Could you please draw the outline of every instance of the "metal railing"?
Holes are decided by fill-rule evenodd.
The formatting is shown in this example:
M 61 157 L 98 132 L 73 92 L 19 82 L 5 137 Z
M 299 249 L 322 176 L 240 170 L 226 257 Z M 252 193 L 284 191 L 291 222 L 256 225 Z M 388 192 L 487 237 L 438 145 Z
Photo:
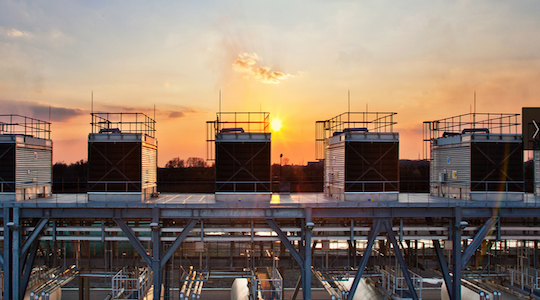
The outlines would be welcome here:
M 423 122 L 423 139 L 424 143 L 423 148 L 423 159 L 427 159 L 431 157 L 430 152 L 430 147 L 434 140 L 445 135 L 454 135 L 461 134 L 466 129 L 480 129 L 487 129 L 488 133 L 503 134 L 518 134 L 521 125 L 517 118 L 521 114 L 502 113 L 469 113 L 438 120 Z
M 385 268 L 378 266 L 374 266 L 377 273 L 381 274 L 381 282 L 382 288 L 388 292 L 393 295 L 403 295 L 404 292 L 408 292 L 409 288 L 406 283 L 405 277 L 403 275 L 401 268 L 396 269 L 390 268 Z M 422 299 L 423 279 L 421 276 L 413 272 L 409 271 L 410 276 L 419 299 Z
M 536 290 L 540 289 L 540 270 L 529 267 L 523 268 L 508 268 L 507 270 L 509 274 L 511 285 L 521 287 L 521 289 L 527 288 L 532 289 L 536 289 Z
M 252 133 L 268 133 L 270 128 L 269 112 L 218 112 L 216 115 L 216 120 L 211 121 L 207 121 L 207 136 L 206 140 L 207 144 L 207 160 L 211 161 L 215 160 L 215 144 L 216 134 L 220 133 L 224 129 L 232 129 L 237 130 L 231 132 Z
M 30 136 L 37 138 L 46 139 L 50 139 L 50 129 L 51 123 L 44 121 L 28 117 L 15 114 L 11 114 L 7 115 L 0 115 L 0 135 L 5 134 L 14 134 Z
M 111 133 L 142 133 L 153 138 L 155 137 L 155 120 L 142 113 L 91 113 L 92 120 L 91 125 L 92 129 L 91 133 L 102 133 L 106 134 Z
M 263 192 L 270 193 L 271 191 L 271 187 L 272 181 L 215 181 L 216 188 L 216 192 L 229 193 L 244 193 L 242 192 L 253 193 Z
M 271 278 L 261 278 L 257 276 L 253 276 L 253 283 L 256 288 L 255 295 L 265 300 L 283 300 L 283 279 L 277 268 L 266 267 L 266 272 Z
M 391 133 L 393 132 L 393 125 L 397 124 L 394 120 L 394 116 L 398 113 L 392 112 L 346 112 L 327 120 L 320 121 L 316 121 L 316 159 L 320 160 L 324 159 L 325 147 L 327 139 L 332 136 L 337 132 L 343 132 L 347 130 L 365 130 L 366 132 Z
M 149 267 L 129 269 L 124 266 L 112 279 L 112 299 L 116 300 L 119 299 L 144 299 L 152 283 L 152 272 Z

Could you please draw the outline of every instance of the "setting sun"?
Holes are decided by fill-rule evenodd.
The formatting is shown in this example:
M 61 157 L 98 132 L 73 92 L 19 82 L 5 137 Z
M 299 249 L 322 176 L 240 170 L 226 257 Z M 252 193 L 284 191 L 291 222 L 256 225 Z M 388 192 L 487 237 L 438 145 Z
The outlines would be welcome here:
M 272 131 L 276 132 L 281 130 L 282 126 L 282 121 L 278 118 L 274 119 L 273 119 L 270 124 Z

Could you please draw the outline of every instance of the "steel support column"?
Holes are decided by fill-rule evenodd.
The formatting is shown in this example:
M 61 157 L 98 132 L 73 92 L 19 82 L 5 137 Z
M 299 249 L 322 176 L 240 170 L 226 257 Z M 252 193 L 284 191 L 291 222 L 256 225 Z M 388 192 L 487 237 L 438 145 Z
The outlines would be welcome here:
M 461 268 L 463 269 L 466 265 L 469 260 L 484 240 L 486 236 L 490 233 L 494 225 L 498 222 L 499 217 L 495 216 L 489 219 L 481 228 L 478 232 L 473 239 L 471 243 L 463 252 L 461 259 Z
M 375 219 L 373 222 L 372 228 L 369 236 L 367 245 L 363 255 L 360 261 L 354 280 L 352 284 L 348 295 L 346 300 L 352 300 L 357 289 L 359 283 L 361 279 L 369 258 L 371 253 L 372 248 L 374 244 L 380 230 L 381 225 L 381 221 Z
M 162 271 L 160 261 L 160 255 L 161 257 L 160 248 L 160 244 L 159 213 L 159 208 L 152 208 L 152 221 L 151 225 L 152 229 L 151 235 L 152 247 L 152 263 L 151 267 L 153 272 L 153 299 L 160 299 L 161 293 L 161 285 Z
M 4 224 L 4 242 L 3 240 L 4 248 L 4 263 L 3 267 L 4 279 L 4 299 L 11 299 L 12 295 L 12 259 L 12 234 L 10 226 L 7 225 L 11 223 L 11 218 L 12 208 L 3 208 L 4 216 L 3 220 Z
M 443 277 L 445 283 L 447 288 L 448 295 L 450 300 L 455 300 L 453 299 L 452 288 L 452 281 L 448 267 L 447 262 L 444 256 L 444 254 L 441 248 L 439 240 L 432 240 L 435 250 L 437 258 Z
M 22 275 L 21 282 L 20 291 L 20 295 L 24 296 L 25 295 L 29 279 L 33 268 L 33 264 L 36 256 L 39 244 L 39 240 L 35 240 L 32 244 L 31 248 L 29 250 L 28 257 L 23 261 L 25 261 L 21 266 Z
M 115 223 L 121 228 L 123 232 L 137 251 L 145 261 L 149 267 L 152 267 L 152 261 L 148 254 L 147 254 L 146 250 L 143 246 L 140 241 L 135 235 L 133 231 L 127 225 L 122 219 L 118 218 L 114 218 Z
M 287 237 L 282 231 L 277 224 L 274 219 L 267 219 L 266 221 L 272 229 L 278 236 L 280 240 L 283 244 L 289 251 L 293 257 L 297 262 L 300 266 L 301 270 L 305 269 L 304 268 L 304 259 L 302 256 L 294 247 L 290 242 Z
M 21 248 L 21 256 L 27 255 L 26 254 L 28 250 L 35 240 L 41 233 L 44 227 L 48 224 L 49 218 L 42 218 L 34 228 L 33 232 L 30 235 L 24 242 Z
M 12 241 L 13 239 L 12 249 L 13 253 L 12 260 L 12 295 L 13 293 L 12 299 L 18 300 L 23 298 L 20 294 L 20 259 L 19 261 L 20 255 L 20 208 L 14 206 L 13 211 L 13 229 L 12 227 L 13 236 Z
M 387 233 L 387 235 L 390 240 L 392 244 L 394 249 L 394 253 L 400 265 L 407 284 L 410 292 L 412 296 L 412 299 L 417 300 L 418 296 L 415 289 L 412 281 L 406 264 L 404 259 L 399 245 L 395 237 L 392 227 L 391 220 L 384 221 Z
M 454 221 L 449 230 L 452 234 L 452 262 L 453 282 L 451 287 L 454 298 L 453 300 L 461 300 L 461 284 L 462 264 L 461 260 L 462 256 L 461 249 L 461 239 L 462 233 L 460 228 L 462 219 L 461 216 L 461 208 L 457 207 L 454 210 Z
M 167 250 L 166 252 L 161 259 L 160 267 L 163 268 L 168 261 L 172 256 L 189 233 L 194 227 L 198 221 L 197 219 L 193 219 L 189 221 L 189 222 L 183 230 L 173 243 Z
M 305 232 L 304 247 L 304 264 L 303 283 L 304 281 L 303 298 L 305 300 L 311 300 L 311 276 L 312 258 L 311 241 L 312 235 L 313 223 L 311 219 L 311 208 L 306 208 Z
M 447 288 L 447 292 L 449 297 L 449 300 L 453 300 L 452 289 L 452 280 L 450 276 L 450 272 L 448 268 L 448 264 L 446 260 L 439 241 L 438 239 L 432 240 L 437 259 L 440 268 L 445 284 Z M 429 217 L 425 219 L 428 226 L 433 226 L 433 218 Z M 436 231 L 430 231 L 430 235 L 437 235 Z

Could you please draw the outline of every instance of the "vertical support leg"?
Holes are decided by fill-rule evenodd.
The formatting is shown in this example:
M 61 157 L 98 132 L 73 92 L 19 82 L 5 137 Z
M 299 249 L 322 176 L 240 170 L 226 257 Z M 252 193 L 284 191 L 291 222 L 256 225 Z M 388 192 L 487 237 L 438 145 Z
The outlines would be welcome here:
M 152 260 L 153 282 L 153 299 L 161 299 L 161 269 L 160 257 L 161 257 L 160 251 L 160 247 L 159 216 L 159 209 L 153 209 L 152 212 L 153 216 L 151 225 L 155 225 L 152 228 L 151 238 L 152 242 Z
M 390 220 L 385 221 L 385 225 L 387 232 L 387 234 L 392 244 L 394 249 L 394 253 L 400 265 L 407 284 L 410 292 L 412 296 L 412 299 L 417 300 L 418 296 L 415 289 L 412 281 L 406 264 L 404 259 L 400 248 L 395 237 L 394 233 L 392 229 L 392 225 Z
M 454 211 L 455 213 L 453 226 L 451 226 L 450 230 L 452 233 L 452 248 L 453 246 L 452 255 L 452 263 L 453 279 L 453 283 L 452 290 L 453 300 L 461 300 L 461 282 L 462 264 L 461 257 L 462 259 L 461 244 L 461 237 L 462 235 L 461 230 L 459 227 L 462 220 L 461 217 L 461 208 L 457 207 Z
M 4 299 L 11 299 L 12 293 L 11 294 L 12 280 L 11 272 L 12 268 L 12 233 L 10 228 L 7 224 L 11 221 L 11 217 L 12 209 L 10 208 L 4 208 L 4 239 L 3 244 L 4 242 L 4 264 L 3 268 L 4 274 Z
M 28 256 L 23 265 L 21 269 L 22 270 L 23 270 L 22 274 L 20 290 L 20 295 L 25 295 L 28 283 L 30 277 L 34 262 L 37 252 L 39 244 L 39 240 L 35 240 L 32 244 L 28 254 Z
M 79 285 L 78 295 L 79 293 L 79 300 L 84 300 L 84 278 L 80 276 L 78 276 Z
M 304 281 L 303 300 L 311 300 L 311 275 L 312 259 L 311 242 L 313 225 L 311 218 L 311 208 L 306 208 L 306 222 L 305 231 L 304 248 L 305 254 L 303 283 Z
M 355 277 L 348 295 L 347 300 L 352 300 L 353 298 L 364 271 L 371 253 L 372 248 L 374 244 L 380 230 L 381 225 L 379 220 L 374 220 L 371 232 L 368 238 L 368 243 L 359 264 Z
M 22 298 L 20 294 L 20 260 L 19 261 L 20 253 L 20 231 L 19 227 L 20 223 L 19 214 L 20 212 L 18 207 L 13 207 L 13 225 L 14 223 L 13 232 L 13 242 L 12 249 L 13 253 L 12 260 L 12 295 L 13 293 L 12 299 L 17 300 Z
M 86 300 L 90 300 L 90 287 L 89 280 L 90 282 L 90 277 L 84 277 L 84 299 Z M 47 300 L 49 299 L 47 296 Z
M 433 240 L 433 243 L 438 261 L 441 271 L 443 275 L 443 278 L 447 288 L 448 295 L 450 300 L 455 300 L 453 299 L 452 290 L 452 281 L 450 277 L 450 272 L 449 272 L 447 263 L 442 250 L 440 244 L 439 240 Z

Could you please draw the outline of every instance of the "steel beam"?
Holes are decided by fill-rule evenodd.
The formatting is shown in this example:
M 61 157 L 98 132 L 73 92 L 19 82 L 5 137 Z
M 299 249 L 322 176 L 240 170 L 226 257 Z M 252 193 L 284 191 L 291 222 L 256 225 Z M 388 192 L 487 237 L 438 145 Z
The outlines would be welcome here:
M 36 238 L 40 235 L 44 227 L 48 224 L 49 218 L 41 218 L 37 225 L 35 227 L 33 231 L 24 242 L 21 248 L 21 256 L 25 256 L 27 252 L 30 247 L 33 243 Z
M 372 248 L 380 230 L 381 225 L 381 221 L 376 219 L 373 223 L 371 232 L 368 238 L 368 242 L 365 250 L 360 262 L 348 295 L 346 300 L 352 300 L 357 289 L 359 283 L 361 279 L 369 258 L 371 253 Z
M 197 219 L 193 219 L 189 221 L 189 222 L 184 228 L 181 233 L 176 239 L 173 243 L 168 249 L 161 259 L 160 268 L 163 268 L 168 261 L 180 245 L 194 227 L 198 221 Z
M 453 300 L 452 289 L 452 280 L 450 276 L 450 272 L 448 268 L 448 264 L 446 260 L 439 241 L 437 238 L 432 240 L 434 248 L 439 266 L 442 273 L 443 278 L 447 288 L 447 292 L 449 297 L 449 300 Z M 431 217 L 427 217 L 426 222 L 428 226 L 433 226 L 433 220 Z M 435 236 L 437 235 L 436 231 L 430 231 L 430 234 Z
M 19 261 L 20 255 L 20 217 L 19 219 L 20 207 L 13 207 L 13 226 L 12 230 L 13 234 L 12 241 L 13 241 L 12 248 L 13 253 L 12 256 L 12 299 L 16 300 L 23 299 L 20 295 L 20 259 Z
M 299 276 L 299 277 L 296 284 L 294 291 L 291 297 L 291 300 L 296 300 L 298 294 L 301 286 L 302 284 L 302 276 Z
M 415 289 L 412 281 L 406 264 L 402 254 L 398 243 L 393 232 L 392 225 L 390 220 L 384 221 L 387 233 L 387 235 L 391 242 L 394 248 L 394 253 L 400 265 L 407 284 L 410 292 L 412 296 L 412 299 L 417 300 L 418 296 Z
M 160 209 L 155 206 L 152 210 L 151 232 L 152 250 L 152 263 L 151 267 L 153 272 L 153 299 L 160 299 L 161 295 L 161 287 L 162 271 L 160 261 L 161 252 L 160 233 L 159 222 L 160 224 Z
M 128 238 L 134 247 L 141 256 L 145 261 L 149 267 L 152 267 L 152 261 L 150 257 L 148 255 L 145 248 L 143 246 L 140 241 L 135 235 L 133 231 L 127 225 L 122 219 L 118 218 L 114 218 L 113 220 L 115 221 L 117 225 L 121 228 L 123 232 Z
M 8 208 L 3 209 L 4 216 L 3 220 L 4 226 L 4 239 L 3 243 L 4 249 L 4 266 L 3 264 L 4 282 L 3 284 L 4 288 L 4 299 L 11 299 L 12 293 L 12 276 L 11 272 L 12 268 L 12 234 L 11 229 L 7 224 L 10 223 L 11 217 L 10 217 L 12 209 Z
M 481 228 L 478 232 L 473 239 L 471 243 L 465 250 L 462 255 L 461 260 L 461 268 L 463 269 L 466 265 L 469 260 L 484 240 L 485 238 L 491 231 L 499 219 L 499 217 L 495 216 L 489 219 Z
M 447 262 L 444 256 L 444 254 L 441 248 L 439 240 L 432 240 L 435 250 L 437 258 L 443 277 L 445 283 L 447 288 L 448 295 L 450 300 L 454 300 L 453 298 L 452 291 L 451 286 L 452 288 L 452 281 L 448 267 Z
M 152 246 L 153 250 L 152 257 L 152 262 L 151 266 L 153 274 L 153 299 L 160 299 L 161 293 L 161 275 L 162 271 L 159 258 L 160 256 L 159 228 L 157 226 L 152 229 Z
M 306 212 L 306 217 L 305 222 L 306 220 L 304 231 L 305 231 L 304 235 L 304 270 L 303 283 L 304 281 L 303 298 L 305 300 L 311 300 L 311 279 L 312 269 L 311 271 L 312 265 L 312 252 L 311 245 L 312 231 L 313 227 L 311 226 L 312 222 L 311 217 L 311 209 L 307 207 Z
M 25 263 L 21 265 L 21 270 L 23 270 L 24 269 L 21 280 L 20 293 L 20 295 L 24 296 L 26 291 L 29 279 L 32 271 L 35 258 L 38 248 L 39 244 L 39 240 L 35 240 L 32 244 L 30 251 L 27 255 L 28 256 L 25 260 Z
M 455 208 L 454 213 L 454 220 L 452 225 L 451 223 L 449 230 L 452 234 L 452 268 L 453 278 L 452 287 L 451 287 L 454 298 L 453 300 L 461 300 L 461 283 L 462 265 L 461 260 L 462 256 L 461 245 L 461 239 L 462 233 L 460 228 L 462 217 L 460 208 Z
M 294 247 L 290 242 L 287 237 L 282 231 L 277 224 L 274 219 L 266 219 L 266 220 L 269 225 L 277 234 L 280 239 L 280 240 L 289 251 L 293 257 L 297 262 L 299 264 L 302 271 L 304 270 L 304 259 L 302 256 Z

